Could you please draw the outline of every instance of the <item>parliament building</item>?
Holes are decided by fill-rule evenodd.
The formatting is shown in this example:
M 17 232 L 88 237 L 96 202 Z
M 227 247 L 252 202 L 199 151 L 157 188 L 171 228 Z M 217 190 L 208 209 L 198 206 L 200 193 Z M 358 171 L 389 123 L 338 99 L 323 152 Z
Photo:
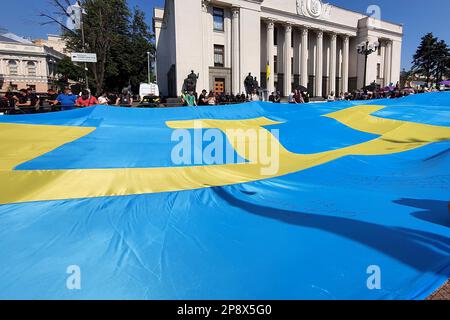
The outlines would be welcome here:
M 377 18 L 381 16 L 377 7 L 369 8 L 370 15 L 349 10 L 318 0 L 166 0 L 164 8 L 154 8 L 153 23 L 156 39 L 156 60 L 158 83 L 162 94 L 169 96 L 180 95 L 184 80 L 192 69 L 198 76 L 197 91 L 204 89 L 218 92 L 241 93 L 245 91 L 244 82 L 249 73 L 258 78 L 260 87 L 271 92 L 276 90 L 286 97 L 298 84 L 307 87 L 312 96 L 325 97 L 332 92 L 338 93 L 352 91 L 375 81 L 382 86 L 398 83 L 400 74 L 403 26 Z M 358 47 L 365 44 L 376 50 L 368 56 L 358 53 Z

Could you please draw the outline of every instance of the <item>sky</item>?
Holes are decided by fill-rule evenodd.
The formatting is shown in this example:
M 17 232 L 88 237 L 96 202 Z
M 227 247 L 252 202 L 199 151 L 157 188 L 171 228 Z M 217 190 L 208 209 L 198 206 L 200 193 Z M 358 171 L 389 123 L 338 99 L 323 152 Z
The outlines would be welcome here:
M 381 19 L 401 24 L 404 24 L 404 36 L 402 60 L 402 67 L 409 69 L 412 60 L 412 56 L 420 42 L 420 38 L 425 34 L 432 31 L 436 36 L 450 44 L 450 32 L 449 23 L 450 1 L 446 0 L 429 0 L 425 1 L 413 0 L 326 0 L 325 2 L 358 12 L 365 13 L 369 5 L 378 5 L 381 9 Z M 0 13 L 0 27 L 6 28 L 12 32 L 26 37 L 37 38 L 45 37 L 49 33 L 58 33 L 58 28 L 54 25 L 41 26 L 42 19 L 38 14 L 42 12 L 53 12 L 48 0 L 8 0 L 2 2 L 2 9 Z M 164 5 L 164 0 L 127 0 L 130 6 L 138 6 L 147 13 L 147 21 L 151 25 L 152 8 L 156 6 L 161 7 Z

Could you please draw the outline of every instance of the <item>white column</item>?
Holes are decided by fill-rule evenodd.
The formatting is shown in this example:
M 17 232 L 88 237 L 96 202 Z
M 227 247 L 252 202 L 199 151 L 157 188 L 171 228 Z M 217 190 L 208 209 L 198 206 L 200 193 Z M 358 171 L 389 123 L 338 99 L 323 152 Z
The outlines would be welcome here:
M 309 29 L 305 28 L 301 31 L 302 36 L 301 43 L 301 61 L 300 65 L 301 81 L 301 85 L 305 87 L 307 87 L 309 78 L 308 71 L 308 30 Z
M 292 80 L 291 67 L 291 46 L 292 48 L 291 42 L 292 26 L 288 24 L 285 26 L 285 30 L 284 53 L 284 70 L 283 68 L 284 76 L 284 95 L 287 96 L 291 93 Z
M 269 63 L 270 71 L 270 76 L 268 80 L 267 81 L 267 89 L 270 95 L 274 90 L 274 55 L 273 51 L 274 45 L 274 22 L 270 20 L 267 23 L 267 62 Z
M 234 94 L 239 94 L 241 90 L 240 89 L 240 57 L 239 34 L 239 8 L 233 7 L 232 10 L 232 86 L 233 90 L 232 90 Z
M 385 52 L 385 58 L 384 64 L 385 72 L 384 77 L 385 75 L 385 81 L 386 85 L 389 85 L 392 81 L 392 71 L 391 73 L 392 67 L 392 41 L 388 39 Z
M 329 86 L 330 84 L 329 93 L 334 92 L 335 94 L 339 94 L 336 90 L 336 69 L 337 49 L 337 35 L 333 33 L 332 35 L 331 33 L 331 41 L 330 56 L 331 54 L 330 61 L 330 71 L 329 73 L 330 77 Z
M 342 89 L 343 93 L 348 92 L 349 72 L 349 36 L 344 34 L 343 39 L 343 52 L 342 73 Z
M 317 48 L 316 59 L 317 57 L 316 64 L 316 87 L 315 96 L 320 97 L 322 96 L 323 71 L 323 31 L 319 30 L 318 32 L 317 30 Z
M 208 7 L 208 3 L 202 2 L 201 22 L 202 24 L 202 49 L 203 53 L 202 55 L 203 59 L 202 64 L 202 69 L 200 74 L 200 78 L 197 85 L 197 88 L 204 88 L 209 91 L 214 88 L 210 88 L 209 81 L 209 66 L 213 64 L 213 58 L 212 61 L 209 59 L 212 55 L 213 49 L 210 45 L 208 39 L 209 30 L 208 21 L 209 16 L 208 13 L 209 8 Z M 229 90 L 229 88 L 226 89 Z

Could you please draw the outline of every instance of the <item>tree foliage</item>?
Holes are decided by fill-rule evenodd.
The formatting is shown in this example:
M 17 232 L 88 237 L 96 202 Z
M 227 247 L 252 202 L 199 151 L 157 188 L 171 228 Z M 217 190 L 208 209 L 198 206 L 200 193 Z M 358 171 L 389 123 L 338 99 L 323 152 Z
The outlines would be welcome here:
M 131 13 L 126 0 L 83 0 L 79 2 L 84 9 L 83 22 L 86 47 L 82 47 L 82 30 L 68 30 L 62 20 L 68 16 L 65 10 L 70 2 L 69 0 L 51 0 L 57 11 L 54 15 L 41 14 L 50 22 L 59 24 L 63 30 L 63 35 L 67 42 L 67 46 L 71 51 L 96 53 L 98 63 L 88 63 L 89 75 L 94 81 L 94 87 L 97 94 L 105 90 L 112 90 L 116 91 L 130 85 L 136 89 L 140 82 L 147 80 L 147 51 L 154 53 L 153 37 L 145 20 L 145 13 L 136 7 Z
M 68 86 L 69 80 L 79 81 L 83 81 L 84 74 L 83 70 L 84 66 L 79 66 L 74 64 L 69 57 L 64 57 L 63 59 L 58 62 L 57 69 L 57 73 L 62 76 L 60 76 L 57 83 L 59 87 L 64 87 Z
M 422 37 L 421 42 L 413 58 L 413 68 L 414 72 L 419 73 L 425 77 L 428 84 L 432 79 L 436 82 L 440 82 L 446 76 L 448 76 L 450 68 L 450 51 L 448 46 L 443 40 L 439 41 L 431 32 Z

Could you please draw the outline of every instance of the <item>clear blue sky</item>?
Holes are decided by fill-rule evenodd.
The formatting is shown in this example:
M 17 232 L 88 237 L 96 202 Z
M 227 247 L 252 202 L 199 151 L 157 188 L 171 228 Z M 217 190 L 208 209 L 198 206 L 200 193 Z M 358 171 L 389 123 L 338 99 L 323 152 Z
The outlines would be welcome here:
M 446 0 L 429 0 L 425 1 L 413 0 L 325 0 L 332 4 L 359 12 L 366 12 L 367 7 L 372 4 L 380 5 L 382 12 L 382 19 L 404 24 L 405 30 L 402 63 L 403 67 L 409 67 L 413 54 L 419 43 L 422 35 L 428 32 L 432 32 L 437 36 L 450 44 L 450 25 L 449 21 L 450 9 L 450 1 Z M 47 0 L 6 0 L 2 2 L 0 16 L 0 27 L 4 27 L 17 34 L 34 38 L 43 37 L 48 33 L 53 33 L 57 32 L 56 26 L 41 26 L 39 22 L 43 20 L 37 15 L 43 11 L 51 11 Z M 151 23 L 152 10 L 154 6 L 163 6 L 164 0 L 128 0 L 130 6 L 137 5 L 146 12 L 148 22 Z

